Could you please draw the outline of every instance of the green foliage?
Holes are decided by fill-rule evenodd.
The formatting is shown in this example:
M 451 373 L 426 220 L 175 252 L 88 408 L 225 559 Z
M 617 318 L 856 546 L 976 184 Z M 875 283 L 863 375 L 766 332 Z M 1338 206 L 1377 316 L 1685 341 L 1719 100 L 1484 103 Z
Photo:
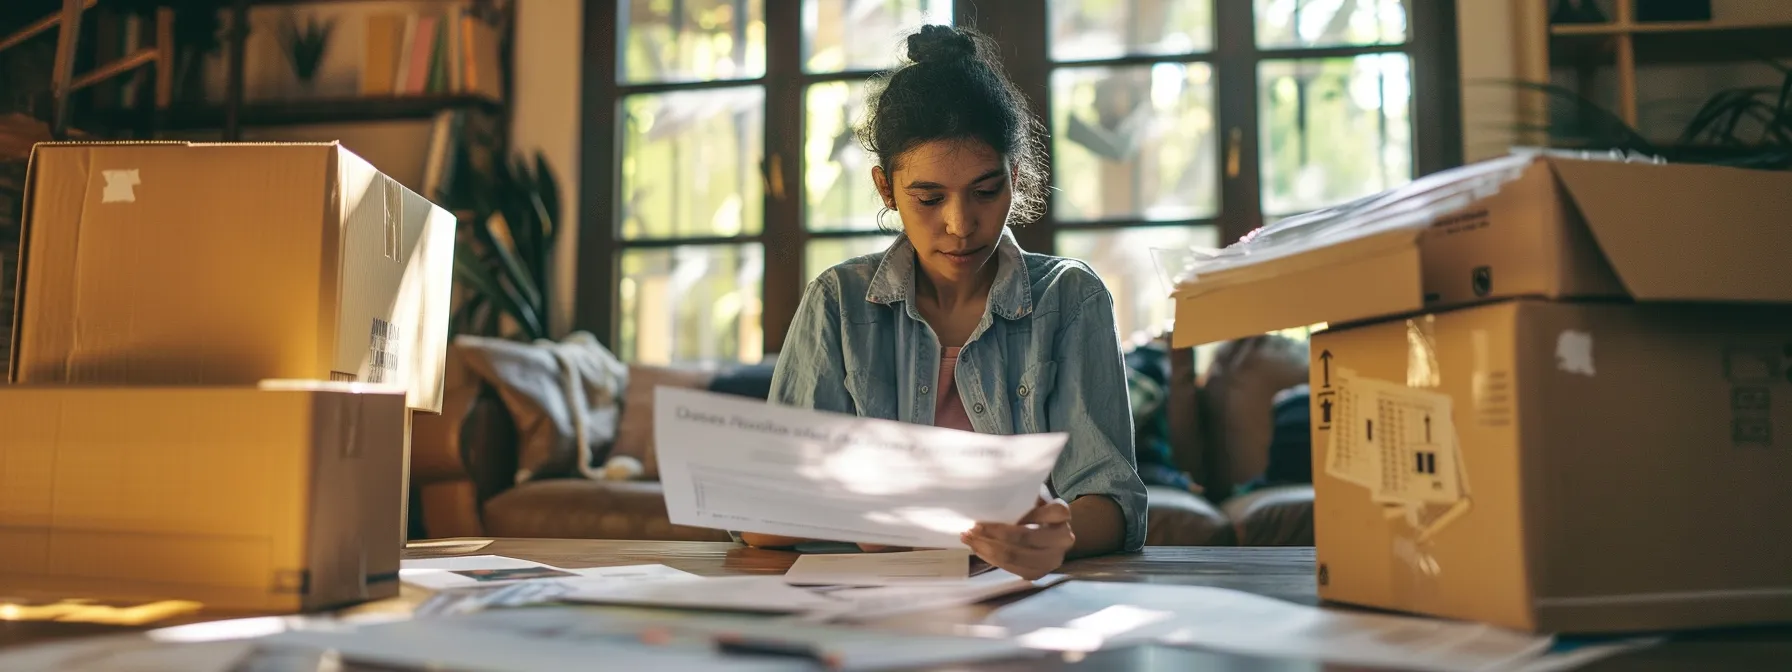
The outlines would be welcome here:
M 315 15 L 309 15 L 301 22 L 290 13 L 281 24 L 280 39 L 283 50 L 300 81 L 309 83 L 317 73 L 335 26 L 335 18 L 321 20 Z
M 453 333 L 492 336 L 514 336 L 527 340 L 550 338 L 548 318 L 551 305 L 551 268 L 559 226 L 556 217 L 561 208 L 557 181 L 544 156 L 537 152 L 532 161 L 519 158 L 484 172 L 472 172 L 467 186 L 457 194 L 452 209 L 459 215 L 454 274 L 467 294 L 450 321 Z

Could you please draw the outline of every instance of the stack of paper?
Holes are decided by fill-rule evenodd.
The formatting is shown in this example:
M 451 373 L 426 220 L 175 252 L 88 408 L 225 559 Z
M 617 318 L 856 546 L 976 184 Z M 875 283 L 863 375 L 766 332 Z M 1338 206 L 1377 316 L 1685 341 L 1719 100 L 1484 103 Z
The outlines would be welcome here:
M 615 583 L 651 582 L 696 579 L 696 575 L 660 565 L 642 565 L 572 569 L 565 569 L 535 562 L 502 556 L 482 555 L 474 556 L 406 560 L 401 563 L 400 577 L 402 582 L 433 590 L 445 590 L 499 586 L 528 581 L 549 580 L 583 588 Z
M 879 586 L 921 582 L 962 581 L 995 568 L 962 549 L 949 549 L 886 553 L 828 554 L 802 555 L 784 575 L 785 581 L 793 585 L 822 585 Z

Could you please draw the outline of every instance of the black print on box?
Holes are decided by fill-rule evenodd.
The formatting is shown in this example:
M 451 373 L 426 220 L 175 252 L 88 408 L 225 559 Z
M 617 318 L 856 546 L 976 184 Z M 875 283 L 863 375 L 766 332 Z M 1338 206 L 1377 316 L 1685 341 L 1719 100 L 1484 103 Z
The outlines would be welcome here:
M 1771 400 L 1769 387 L 1735 387 L 1732 391 L 1732 409 L 1738 411 L 1766 411 L 1771 409 Z
M 397 354 L 399 334 L 399 328 L 384 320 L 374 317 L 370 334 L 369 382 L 374 383 L 395 382 L 397 378 L 398 362 Z
M 1747 445 L 1772 446 L 1772 440 L 1771 421 L 1764 418 L 1735 418 L 1733 422 L 1733 441 L 1736 446 Z

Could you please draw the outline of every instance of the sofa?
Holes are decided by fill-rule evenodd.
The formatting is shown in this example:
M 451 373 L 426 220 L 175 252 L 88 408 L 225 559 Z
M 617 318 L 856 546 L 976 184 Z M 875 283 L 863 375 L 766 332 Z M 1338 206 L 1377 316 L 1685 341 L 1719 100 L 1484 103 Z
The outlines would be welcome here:
M 530 453 L 548 420 L 514 388 L 539 383 L 501 367 L 481 366 L 481 352 L 458 343 L 449 352 L 443 413 L 415 417 L 412 438 L 413 529 L 431 538 L 462 536 L 727 541 L 725 532 L 670 524 L 652 462 L 652 389 L 661 385 L 763 397 L 771 366 L 746 367 L 718 373 L 630 364 L 610 453 L 641 456 L 648 473 L 634 480 L 596 480 L 574 470 L 523 468 L 519 452 Z M 1262 461 L 1252 450 L 1267 451 L 1270 396 L 1305 377 L 1305 353 L 1301 350 L 1298 373 L 1283 360 L 1260 356 L 1265 348 L 1221 349 L 1226 368 L 1197 377 L 1190 350 L 1173 352 L 1169 418 L 1176 462 L 1192 476 L 1201 492 L 1150 485 L 1148 546 L 1311 545 L 1311 486 L 1294 485 L 1263 488 L 1239 497 L 1230 496 L 1239 466 Z

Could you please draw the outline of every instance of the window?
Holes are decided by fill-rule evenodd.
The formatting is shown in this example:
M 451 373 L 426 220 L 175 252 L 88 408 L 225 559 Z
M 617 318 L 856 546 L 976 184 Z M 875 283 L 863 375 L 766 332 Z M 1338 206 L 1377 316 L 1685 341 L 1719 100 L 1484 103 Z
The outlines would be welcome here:
M 852 132 L 864 113 L 868 79 L 897 62 L 903 38 L 924 23 L 974 23 L 1001 42 L 1009 71 L 1047 122 L 1054 188 L 1045 219 L 1015 231 L 1025 248 L 1086 260 L 1113 292 L 1122 337 L 1142 338 L 1166 328 L 1174 316 L 1153 250 L 1219 246 L 1268 221 L 1386 189 L 1461 161 L 1451 2 L 1386 0 L 627 0 L 619 2 L 587 1 L 584 147 L 577 325 L 603 337 L 629 362 L 684 365 L 753 362 L 780 347 L 805 285 L 830 264 L 885 249 L 894 236 L 877 221 L 882 206 L 869 177 L 872 163 Z

